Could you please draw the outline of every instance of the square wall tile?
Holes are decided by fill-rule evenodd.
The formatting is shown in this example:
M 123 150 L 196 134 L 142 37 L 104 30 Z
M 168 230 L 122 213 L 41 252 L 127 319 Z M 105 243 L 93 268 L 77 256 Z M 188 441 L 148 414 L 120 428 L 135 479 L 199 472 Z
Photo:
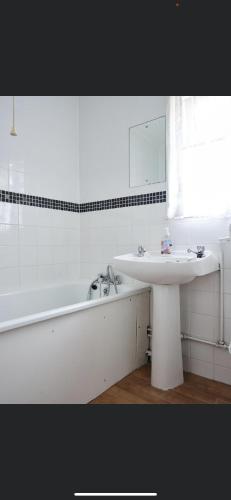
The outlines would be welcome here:
M 51 245 L 56 244 L 54 240 L 54 228 L 46 227 L 42 227 L 38 226 L 37 229 L 37 242 L 39 246 L 47 246 Z
M 198 290 L 191 290 L 190 294 L 191 306 L 191 311 L 194 313 L 207 315 L 218 316 L 219 312 L 219 297 L 218 293 L 214 292 L 215 293 L 209 292 L 202 292 Z
M 9 246 L 14 245 L 14 246 L 18 245 L 18 226 L 16 225 L 0 224 L 0 246 L 3 245 L 7 245 Z
M 19 172 L 12 169 L 10 169 L 9 172 L 9 190 L 15 192 L 24 193 L 24 172 Z
M 66 244 L 75 245 L 80 245 L 80 238 L 79 231 L 74 229 L 67 229 L 65 232 L 64 237 L 66 240 Z
M 39 213 L 44 211 L 45 213 L 46 209 L 42 209 L 37 207 L 28 206 L 20 205 L 18 206 L 19 210 L 19 224 L 22 226 L 37 226 L 38 224 Z
M 42 285 L 50 284 L 54 283 L 55 279 L 55 268 L 52 264 L 52 266 L 46 265 L 48 266 L 38 266 L 37 270 L 38 274 L 38 282 L 39 286 L 44 286 Z
M 223 383 L 225 383 L 231 385 L 231 369 L 217 365 L 214 365 L 214 379 Z
M 16 290 L 20 287 L 20 283 L 19 268 L 15 267 L 17 268 L 0 268 L 0 292 L 3 293 L 7 293 L 5 292 Z
M 200 343 L 199 342 L 191 341 L 190 344 L 190 358 L 206 362 L 212 364 L 214 361 L 214 348 L 211 346 Z
M 62 246 L 54 247 L 54 264 L 63 263 L 67 263 L 68 261 L 68 252 L 69 250 L 67 246 L 65 245 Z
M 44 244 L 50 244 L 54 246 L 63 246 L 67 244 L 67 236 L 67 232 L 68 231 L 63 228 L 50 227 L 48 228 L 39 228 L 39 240 L 41 245 Z
M 19 226 L 19 244 L 22 246 L 36 246 L 38 242 L 37 229 L 35 226 Z
M 25 289 L 32 288 L 36 288 L 38 284 L 37 268 L 36 266 L 32 267 L 33 266 L 30 266 L 26 267 L 20 267 L 20 282 L 21 288 Z
M 67 272 L 66 279 L 68 281 L 74 282 L 77 281 L 80 277 L 80 263 L 78 262 L 74 263 L 68 263 L 66 266 L 66 274 Z
M 191 313 L 190 324 L 190 334 L 191 336 L 211 341 L 216 341 L 218 337 L 219 329 L 219 321 L 218 317 L 210 316 L 211 315 L 201 314 Z
M 17 246 L 0 246 L 0 267 L 2 268 L 17 267 L 19 263 L 18 254 L 18 250 Z
M 224 350 L 221 348 L 217 348 L 215 349 L 214 358 L 214 363 L 217 365 L 219 365 L 230 369 L 231 371 L 231 356 L 228 351 Z
M 215 292 L 219 292 L 219 281 L 220 275 L 219 271 L 218 271 L 205 276 L 198 277 L 192 281 L 189 285 L 190 289 L 196 290 L 202 292 L 211 292 L 211 293 Z
M 6 168 L 2 168 L 0 165 L 0 189 L 7 190 L 9 189 L 9 176 L 8 169 Z
M 35 246 L 25 246 L 23 245 L 19 247 L 19 252 L 20 266 L 25 267 L 30 266 L 36 266 L 38 262 L 37 261 L 37 247 Z
M 54 247 L 50 246 L 45 246 L 38 246 L 37 251 L 38 260 L 38 264 L 39 266 L 46 265 L 50 265 L 54 263 Z
M 55 264 L 53 267 L 54 277 L 54 281 L 58 283 L 64 283 L 68 281 L 69 281 L 68 276 L 67 264 L 65 263 L 58 263 L 60 264 Z
M 9 204 L 9 203 L 0 202 L 0 224 L 11 224 L 15 225 L 18 224 L 19 218 L 19 214 L 18 205 Z
M 211 363 L 207 363 L 207 362 L 191 358 L 190 358 L 188 362 L 188 371 L 190 371 L 190 372 L 201 376 L 206 378 L 213 379 L 213 364 Z

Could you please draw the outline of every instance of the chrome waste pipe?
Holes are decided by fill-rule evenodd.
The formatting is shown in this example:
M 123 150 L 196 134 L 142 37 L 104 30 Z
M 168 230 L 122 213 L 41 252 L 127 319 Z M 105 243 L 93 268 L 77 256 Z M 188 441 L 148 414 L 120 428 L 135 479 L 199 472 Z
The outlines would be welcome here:
M 224 334 L 224 244 L 230 241 L 230 237 L 219 238 L 220 248 L 220 252 L 219 281 L 219 334 L 217 342 L 208 341 L 206 340 L 190 336 L 182 333 L 182 340 L 188 340 L 210 345 L 217 348 L 223 348 L 224 350 L 228 350 L 231 355 L 231 342 L 229 345 L 225 343 Z
M 181 335 L 182 340 L 186 340 L 193 341 L 200 343 L 209 345 L 217 348 L 221 348 L 229 351 L 229 345 L 224 343 L 222 344 L 218 342 L 214 342 L 199 338 L 190 336 L 183 333 Z
M 198 337 L 194 337 L 183 333 L 181 333 L 181 339 L 184 340 L 192 341 L 203 344 L 209 345 L 213 347 L 218 348 L 225 350 L 227 350 L 231 355 L 231 344 L 226 344 L 225 342 L 222 344 L 218 342 L 214 342 L 203 339 Z M 149 346 L 146 352 L 147 356 L 151 356 L 151 347 L 149 343 Z M 152 336 L 152 335 L 150 332 L 150 326 L 148 334 L 149 340 L 151 340 Z
M 181 339 L 184 340 L 192 341 L 208 345 L 212 346 L 216 348 L 221 348 L 221 349 L 229 351 L 230 355 L 231 353 L 231 345 L 226 344 L 225 342 L 222 344 L 218 342 L 214 342 L 197 337 L 195 337 L 182 333 L 181 334 Z M 149 343 L 149 346 L 146 352 L 147 356 L 151 356 L 151 348 Z M 151 341 L 152 335 L 150 332 L 150 326 L 149 329 L 148 336 Z

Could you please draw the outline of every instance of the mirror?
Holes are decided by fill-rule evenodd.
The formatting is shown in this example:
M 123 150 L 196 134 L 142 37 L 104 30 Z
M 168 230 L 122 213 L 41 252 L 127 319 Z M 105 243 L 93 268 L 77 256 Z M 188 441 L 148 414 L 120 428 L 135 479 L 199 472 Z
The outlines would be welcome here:
M 166 118 L 164 116 L 130 128 L 130 187 L 140 186 L 163 182 L 166 180 Z

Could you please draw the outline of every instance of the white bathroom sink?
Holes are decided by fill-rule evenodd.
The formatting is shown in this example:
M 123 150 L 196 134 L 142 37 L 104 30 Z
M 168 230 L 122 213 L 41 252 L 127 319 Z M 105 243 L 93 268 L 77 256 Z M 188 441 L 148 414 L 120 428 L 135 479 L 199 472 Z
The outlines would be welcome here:
M 183 383 L 183 366 L 181 336 L 180 309 L 180 285 L 191 281 L 198 276 L 206 275 L 219 269 L 219 263 L 217 259 L 210 251 L 206 251 L 203 257 L 199 258 L 195 255 L 190 254 L 186 251 L 176 251 L 169 255 L 161 255 L 160 253 L 146 252 L 141 257 L 134 253 L 118 256 L 114 258 L 115 265 L 118 270 L 133 278 L 150 284 L 152 289 L 151 299 L 152 342 L 151 355 L 152 359 L 151 384 L 155 387 L 165 390 L 171 389 L 180 385 Z
M 191 281 L 198 276 L 206 275 L 219 269 L 219 263 L 217 259 L 211 251 L 206 251 L 204 257 L 198 258 L 194 255 L 188 254 L 187 251 L 178 252 L 176 251 L 169 255 L 162 255 L 159 253 L 149 252 L 145 252 L 144 256 L 142 257 L 132 253 L 115 257 L 114 261 L 117 269 L 122 272 L 133 278 L 147 283 L 159 285 L 177 285 L 187 283 Z

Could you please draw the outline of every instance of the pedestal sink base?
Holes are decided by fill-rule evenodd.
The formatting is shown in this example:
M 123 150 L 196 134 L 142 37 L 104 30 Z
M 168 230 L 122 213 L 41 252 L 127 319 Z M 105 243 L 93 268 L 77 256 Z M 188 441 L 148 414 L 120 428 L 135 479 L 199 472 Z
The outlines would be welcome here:
M 165 390 L 180 386 L 183 382 L 183 365 L 181 339 L 180 316 L 180 306 L 179 285 L 152 285 L 153 317 L 152 346 L 152 363 L 151 382 L 152 386 Z
M 162 255 L 158 252 L 147 252 L 142 256 L 132 253 L 115 257 L 114 259 L 117 270 L 122 272 L 133 278 L 153 286 L 153 324 L 152 347 L 152 369 L 151 382 L 154 387 L 166 390 L 177 386 L 183 383 L 183 375 L 181 341 L 179 285 L 190 282 L 198 276 L 203 276 L 219 270 L 219 263 L 217 259 L 210 251 L 206 251 L 203 257 L 199 258 L 193 254 L 193 256 L 186 251 L 175 251 L 170 254 Z

